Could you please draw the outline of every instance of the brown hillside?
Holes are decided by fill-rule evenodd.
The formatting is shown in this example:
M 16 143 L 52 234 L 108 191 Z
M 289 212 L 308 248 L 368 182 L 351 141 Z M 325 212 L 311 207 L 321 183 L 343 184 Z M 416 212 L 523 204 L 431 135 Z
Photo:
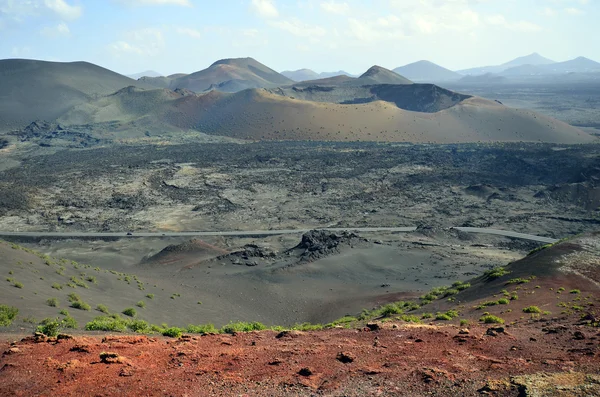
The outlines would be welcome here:
M 0 130 L 10 130 L 14 128 L 24 126 L 36 120 L 53 120 L 57 118 L 73 106 L 100 96 L 108 95 L 126 86 L 135 86 L 147 88 L 151 86 L 95 65 L 85 62 L 76 62 L 66 63 L 19 59 L 0 60 L 0 126 Z
M 197 92 L 202 92 L 212 89 L 216 89 L 226 92 L 235 92 L 249 88 L 274 87 L 280 85 L 293 83 L 293 81 L 251 58 L 238 58 L 236 59 L 225 59 L 216 62 L 206 69 L 187 75 L 173 79 L 170 84 L 170 88 L 185 88 Z

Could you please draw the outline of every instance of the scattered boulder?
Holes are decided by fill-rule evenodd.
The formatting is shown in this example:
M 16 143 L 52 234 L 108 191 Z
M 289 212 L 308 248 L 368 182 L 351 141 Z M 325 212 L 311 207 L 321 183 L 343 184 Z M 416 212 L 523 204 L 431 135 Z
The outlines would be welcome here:
M 299 375 L 307 377 L 311 376 L 313 373 L 313 372 L 310 368 L 306 367 L 303 368 L 298 371 L 298 373 Z
M 355 358 L 351 353 L 345 352 L 339 352 L 337 355 L 336 359 L 341 362 L 345 364 L 352 363 L 355 359 Z

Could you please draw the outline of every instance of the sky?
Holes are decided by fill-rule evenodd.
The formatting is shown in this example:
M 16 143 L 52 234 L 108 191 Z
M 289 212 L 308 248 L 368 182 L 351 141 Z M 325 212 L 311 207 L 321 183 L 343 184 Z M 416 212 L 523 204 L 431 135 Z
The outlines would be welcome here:
M 278 71 L 308 68 L 321 72 L 344 70 L 358 75 L 375 64 L 391 69 L 419 60 L 426 59 L 453 70 L 503 63 L 517 57 L 535 52 L 559 62 L 581 56 L 600 61 L 600 5 L 598 0 L 244 0 L 0 0 L 0 58 L 23 58 L 65 62 L 84 60 L 127 75 L 152 69 L 166 75 L 179 72 L 188 73 L 203 69 L 219 59 L 250 56 Z

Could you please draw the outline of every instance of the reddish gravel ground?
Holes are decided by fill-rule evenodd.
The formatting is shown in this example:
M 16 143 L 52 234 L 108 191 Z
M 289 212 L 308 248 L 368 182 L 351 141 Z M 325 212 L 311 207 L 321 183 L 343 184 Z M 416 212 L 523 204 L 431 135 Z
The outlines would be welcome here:
M 13 396 L 309 396 L 317 395 L 346 396 L 416 396 L 425 395 L 448 396 L 489 395 L 505 396 L 532 395 L 549 396 L 558 395 L 581 396 L 600 395 L 599 329 L 558 321 L 542 321 L 494 329 L 478 326 L 462 331 L 455 326 L 405 325 L 384 324 L 384 329 L 334 329 L 322 331 L 277 333 L 269 331 L 232 335 L 185 335 L 179 339 L 123 335 L 70 337 L 55 339 L 27 337 L 17 342 L 2 341 L 3 354 L 0 362 L 0 395 Z M 116 353 L 101 359 L 102 352 Z

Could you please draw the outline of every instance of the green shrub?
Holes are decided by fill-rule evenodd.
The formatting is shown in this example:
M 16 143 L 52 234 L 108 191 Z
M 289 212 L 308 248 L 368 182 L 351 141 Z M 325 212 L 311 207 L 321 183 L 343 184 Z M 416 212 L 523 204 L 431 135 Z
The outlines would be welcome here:
M 55 319 L 45 318 L 36 329 L 36 332 L 40 332 L 47 336 L 54 337 L 58 335 L 63 327 L 62 322 L 57 318 Z
M 484 273 L 485 276 L 490 279 L 495 279 L 501 277 L 510 273 L 511 272 L 507 270 L 503 267 L 496 267 L 494 268 L 489 270 Z
M 488 324 L 503 324 L 505 321 L 503 319 L 496 316 L 490 315 L 484 315 L 478 320 Z
M 146 296 L 147 298 L 152 300 L 153 298 L 154 300 L 154 294 L 147 294 Z
M 65 328 L 71 329 L 75 329 L 78 328 L 78 324 L 76 320 L 72 317 L 68 316 L 62 319 L 62 326 Z
M 96 308 L 96 310 L 106 314 L 109 314 L 109 309 L 106 305 L 102 304 L 98 304 Z
M 210 324 L 198 325 L 191 325 L 191 324 L 186 328 L 186 332 L 190 333 L 199 334 L 219 333 L 218 329 L 216 329 L 212 323 L 208 323 Z
M 438 312 L 435 317 L 436 320 L 450 321 L 451 320 L 454 318 L 458 317 L 459 314 L 458 311 L 454 310 L 448 310 L 448 311 L 444 313 L 440 313 Z
M 14 307 L 12 307 L 5 305 L 0 305 L 0 326 L 10 326 L 12 322 L 16 317 L 18 314 L 18 309 Z
M 467 326 L 469 324 L 469 320 L 463 319 L 461 319 L 460 322 L 460 326 Z
M 483 302 L 476 307 L 477 309 L 481 309 L 485 307 L 494 306 L 499 304 L 498 301 L 485 301 L 487 302 Z
M 498 304 L 502 305 L 506 305 L 510 303 L 510 301 L 509 300 L 505 298 L 502 298 L 498 300 Z
M 526 313 L 530 313 L 537 314 L 542 313 L 542 311 L 539 307 L 535 306 L 530 306 L 523 308 L 523 312 Z
M 569 291 L 571 292 L 569 293 L 574 294 L 580 294 L 581 291 L 578 289 L 573 289 Z
M 520 284 L 529 283 L 530 281 L 530 279 L 518 278 L 514 278 L 506 282 L 507 286 L 509 284 Z
M 70 316 L 70 315 L 67 309 L 61 309 L 59 312 L 59 314 L 66 316 Z
M 85 329 L 89 331 L 100 331 L 121 332 L 125 332 L 127 329 L 128 321 L 120 318 L 118 315 L 113 317 L 109 316 L 100 316 L 95 318 L 91 321 L 86 324 Z
M 136 315 L 136 310 L 133 308 L 126 308 L 122 313 L 130 317 L 135 317 Z
M 301 331 L 316 331 L 321 330 L 325 328 L 324 325 L 320 324 L 312 324 L 307 322 L 305 323 L 300 324 L 296 324 L 290 329 L 294 330 Z
M 421 323 L 421 318 L 420 318 L 416 315 L 404 314 L 400 316 L 399 319 L 405 322 L 420 323 Z
M 13 286 L 17 288 L 21 289 L 25 286 L 20 282 L 14 282 Z
M 430 319 L 434 317 L 435 316 L 431 313 L 423 313 L 421 316 L 422 319 Z
M 141 308 L 145 308 L 146 307 L 146 303 L 143 301 L 139 301 L 136 303 L 136 307 L 137 306 Z
M 131 320 L 129 324 L 128 323 L 128 328 L 132 331 L 138 333 L 152 333 L 151 328 L 149 324 L 145 321 L 143 320 L 138 319 L 134 320 Z
M 59 302 L 58 299 L 53 297 L 54 298 L 48 298 L 46 302 L 48 306 L 54 307 L 58 307 L 59 306 Z
M 75 293 L 70 293 L 69 292 L 68 297 L 69 302 L 74 302 L 79 301 L 82 299 Z
M 86 279 L 86 281 L 93 283 L 93 284 L 97 284 L 97 281 L 95 276 L 87 276 Z
M 74 301 L 73 303 L 72 301 L 71 307 L 74 308 L 81 310 L 89 311 L 91 310 L 91 306 L 88 304 L 82 301 Z
M 176 338 L 178 338 L 182 335 L 183 331 L 181 328 L 175 327 L 171 327 L 166 329 L 165 328 L 162 332 L 162 335 L 165 336 Z
M 246 332 L 264 330 L 268 327 L 259 322 L 232 322 L 222 327 L 221 330 L 222 333 L 229 333 L 231 334 L 237 332 Z
M 62 288 L 63 288 L 61 284 L 57 283 L 53 283 L 51 287 L 54 289 L 58 290 L 62 290 Z

